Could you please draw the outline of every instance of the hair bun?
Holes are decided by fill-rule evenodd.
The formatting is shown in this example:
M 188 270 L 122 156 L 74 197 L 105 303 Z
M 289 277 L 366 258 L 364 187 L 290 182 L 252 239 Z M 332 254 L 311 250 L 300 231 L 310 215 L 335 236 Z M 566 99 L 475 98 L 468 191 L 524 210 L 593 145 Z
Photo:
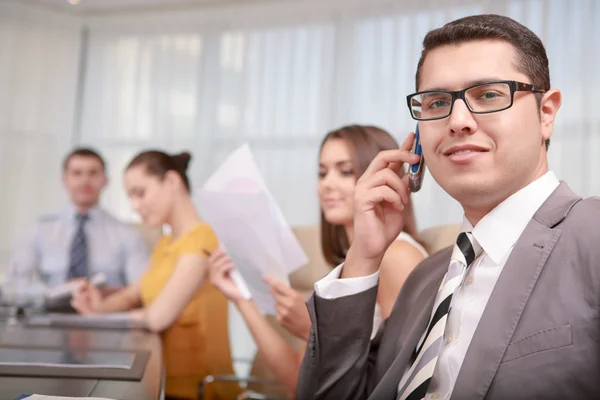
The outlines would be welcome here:
M 183 152 L 179 154 L 177 154 L 172 156 L 172 158 L 175 163 L 176 164 L 179 171 L 183 172 L 187 171 L 188 166 L 190 161 L 192 157 L 190 153 L 188 152 Z

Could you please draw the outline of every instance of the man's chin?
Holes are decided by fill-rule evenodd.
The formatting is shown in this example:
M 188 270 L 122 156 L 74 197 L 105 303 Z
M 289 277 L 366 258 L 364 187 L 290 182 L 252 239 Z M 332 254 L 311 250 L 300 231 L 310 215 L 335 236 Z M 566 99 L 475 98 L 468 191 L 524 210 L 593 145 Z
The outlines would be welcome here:
M 78 207 L 87 208 L 91 208 L 97 205 L 98 203 L 98 198 L 94 197 L 81 197 L 83 198 L 79 198 L 74 202 Z
M 449 195 L 460 203 L 463 204 L 472 202 L 474 198 L 485 198 L 489 192 L 498 192 L 498 187 L 493 185 L 490 181 L 470 179 L 463 179 L 465 180 L 452 182 L 445 186 L 447 187 L 441 186 Z

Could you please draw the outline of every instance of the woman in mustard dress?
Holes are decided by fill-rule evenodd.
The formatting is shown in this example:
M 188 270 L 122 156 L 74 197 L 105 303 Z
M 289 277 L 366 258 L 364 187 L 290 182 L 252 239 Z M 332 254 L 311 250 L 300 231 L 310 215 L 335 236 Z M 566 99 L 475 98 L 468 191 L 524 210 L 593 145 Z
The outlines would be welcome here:
M 85 285 L 73 295 L 72 306 L 82 314 L 121 312 L 128 311 L 132 322 L 142 325 L 151 331 L 161 334 L 163 345 L 163 358 L 166 370 L 166 397 L 174 399 L 197 399 L 198 383 L 207 375 L 233 374 L 227 329 L 227 299 L 206 281 L 207 271 L 206 256 L 218 248 L 218 240 L 212 228 L 200 218 L 191 199 L 189 183 L 186 172 L 190 157 L 188 153 L 173 156 L 157 151 L 148 151 L 139 154 L 132 160 L 126 169 L 124 177 L 125 186 L 133 207 L 141 216 L 146 226 L 159 228 L 165 225 L 170 226 L 171 234 L 162 236 L 154 248 L 148 268 L 140 280 L 108 297 L 103 299 L 98 289 L 91 285 Z M 214 397 L 220 399 L 235 398 L 236 388 L 228 387 L 214 393 Z

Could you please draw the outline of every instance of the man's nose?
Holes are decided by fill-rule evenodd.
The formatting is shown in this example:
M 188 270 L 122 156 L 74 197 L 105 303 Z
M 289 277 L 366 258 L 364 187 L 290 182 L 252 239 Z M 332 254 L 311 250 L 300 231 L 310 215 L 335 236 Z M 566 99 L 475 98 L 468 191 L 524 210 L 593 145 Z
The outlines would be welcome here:
M 449 126 L 450 134 L 469 134 L 475 132 L 477 128 L 477 125 L 472 113 L 471 112 L 464 101 L 460 99 L 456 99 L 454 103 L 451 113 L 449 117 Z

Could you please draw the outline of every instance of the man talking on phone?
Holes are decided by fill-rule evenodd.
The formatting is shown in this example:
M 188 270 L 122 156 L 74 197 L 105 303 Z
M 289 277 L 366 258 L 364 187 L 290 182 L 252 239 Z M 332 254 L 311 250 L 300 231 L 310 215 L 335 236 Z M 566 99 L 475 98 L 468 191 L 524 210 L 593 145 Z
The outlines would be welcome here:
M 407 98 L 412 117 L 418 121 L 423 154 L 433 179 L 464 207 L 464 220 L 455 245 L 426 258 L 405 281 L 392 313 L 371 343 L 370 336 L 377 293 L 378 266 L 387 248 L 401 230 L 409 189 L 396 173 L 403 163 L 415 164 L 420 158 L 410 152 L 414 136 L 410 135 L 399 150 L 381 152 L 358 181 L 355 191 L 354 239 L 344 263 L 318 282 L 308 305 L 313 325 L 300 376 L 298 399 L 371 399 L 375 400 L 462 399 L 597 399 L 600 385 L 600 200 L 576 195 L 548 169 L 547 151 L 554 121 L 561 104 L 561 93 L 550 86 L 548 60 L 543 44 L 533 32 L 510 18 L 494 15 L 477 15 L 456 20 L 426 34 L 416 76 L 416 92 Z

